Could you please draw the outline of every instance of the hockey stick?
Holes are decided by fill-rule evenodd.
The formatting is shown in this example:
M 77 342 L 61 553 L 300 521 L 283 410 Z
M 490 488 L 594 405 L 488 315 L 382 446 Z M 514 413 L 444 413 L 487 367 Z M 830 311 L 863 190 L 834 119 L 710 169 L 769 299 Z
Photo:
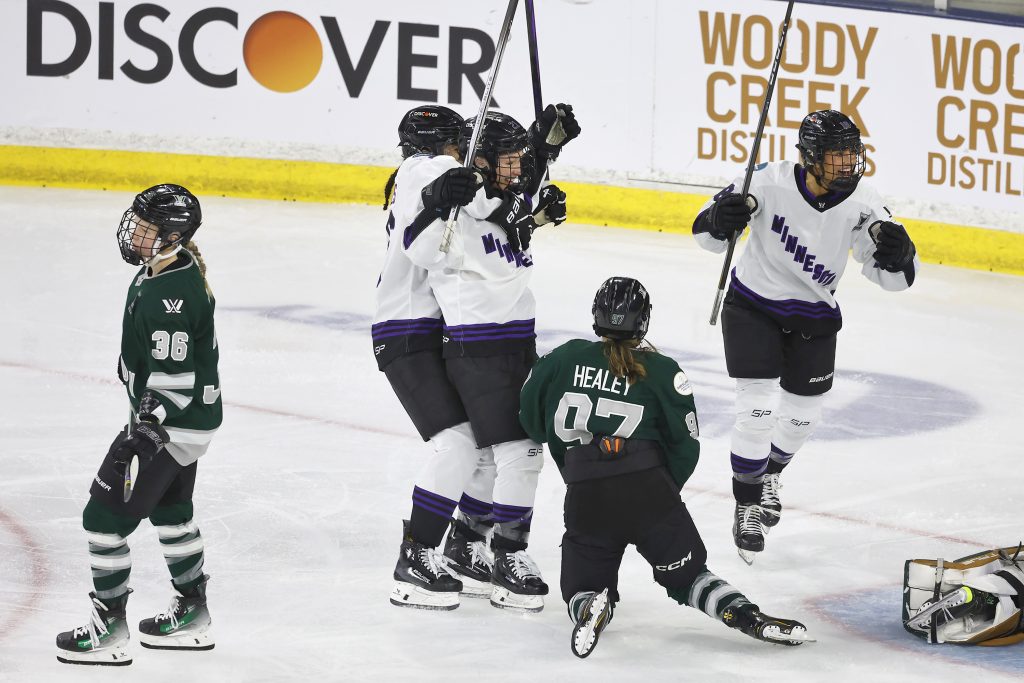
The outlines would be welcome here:
M 535 120 L 539 121 L 543 111 L 543 101 L 541 89 L 541 80 L 539 62 L 539 53 L 536 29 L 536 19 L 533 0 L 525 0 L 528 44 L 535 111 Z M 544 169 L 541 180 L 541 184 L 549 178 L 548 166 L 550 161 L 545 158 Z
M 528 44 L 535 111 L 536 118 L 539 120 L 543 110 L 543 101 L 541 91 L 541 83 L 538 46 L 536 28 L 536 20 L 533 0 L 525 0 Z
M 509 0 L 507 9 L 497 41 L 494 62 L 490 71 L 477 116 L 466 157 L 463 161 L 464 168 L 472 168 L 480 138 L 492 97 L 492 91 L 499 69 L 519 0 Z M 456 205 L 450 212 L 444 230 L 439 248 L 441 252 L 448 253 L 454 233 L 454 226 L 461 207 Z
M 751 180 L 758 156 L 760 143 L 779 69 L 795 0 L 789 0 L 786 13 L 781 30 L 779 41 L 768 83 L 765 98 L 760 115 L 755 136 L 740 195 L 745 198 L 748 193 Z M 738 234 L 734 233 L 729 240 L 725 259 L 720 276 L 712 313 L 709 322 L 713 327 L 716 323 L 723 297 Z

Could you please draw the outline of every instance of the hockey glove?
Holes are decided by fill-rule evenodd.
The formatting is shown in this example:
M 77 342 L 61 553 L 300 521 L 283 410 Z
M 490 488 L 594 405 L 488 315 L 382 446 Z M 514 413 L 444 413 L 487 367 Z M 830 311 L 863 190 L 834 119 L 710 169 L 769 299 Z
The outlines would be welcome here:
M 429 210 L 449 210 L 455 206 L 464 206 L 470 202 L 475 195 L 479 180 L 477 174 L 469 168 L 459 167 L 447 171 L 422 190 L 421 195 L 425 208 Z
M 516 252 L 522 251 L 529 248 L 531 233 L 537 227 L 533 217 L 530 212 L 526 202 L 522 197 L 511 192 L 502 192 L 503 201 L 501 205 L 488 216 L 487 220 L 499 226 L 505 233 L 508 244 Z
M 724 240 L 730 239 L 734 234 L 738 236 L 749 223 L 753 212 L 756 207 L 756 202 L 750 194 L 745 198 L 738 194 L 733 193 L 724 196 L 713 204 L 710 209 L 709 220 L 711 228 L 709 232 L 715 239 Z
M 552 222 L 556 227 L 566 221 L 566 194 L 554 185 L 547 185 L 539 192 L 536 209 L 533 214 L 537 228 Z
M 168 443 L 168 435 L 162 426 L 154 420 L 148 420 L 137 423 L 130 433 L 117 444 L 113 451 L 112 458 L 116 469 L 123 474 L 128 471 L 132 459 L 137 456 L 139 461 L 139 470 L 153 461 L 157 454 Z
M 562 148 L 570 141 L 579 136 L 581 128 L 576 119 L 571 105 L 560 103 L 556 105 L 548 105 L 531 127 L 530 137 L 533 144 L 538 153 L 552 162 L 556 160 Z
M 908 234 L 903 226 L 892 222 L 875 222 L 869 229 L 869 233 L 876 245 L 876 250 L 873 256 L 874 260 L 885 270 L 889 272 L 901 272 L 910 264 L 916 253 L 916 249 Z

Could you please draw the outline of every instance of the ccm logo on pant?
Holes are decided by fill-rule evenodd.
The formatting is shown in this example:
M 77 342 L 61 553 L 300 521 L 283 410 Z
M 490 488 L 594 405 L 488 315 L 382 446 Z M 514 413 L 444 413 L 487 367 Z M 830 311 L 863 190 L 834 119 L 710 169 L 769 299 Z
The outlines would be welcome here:
M 684 566 L 692 557 L 692 552 L 686 556 L 679 560 L 666 565 L 656 565 L 655 569 L 659 571 L 664 571 L 666 572 L 678 569 Z

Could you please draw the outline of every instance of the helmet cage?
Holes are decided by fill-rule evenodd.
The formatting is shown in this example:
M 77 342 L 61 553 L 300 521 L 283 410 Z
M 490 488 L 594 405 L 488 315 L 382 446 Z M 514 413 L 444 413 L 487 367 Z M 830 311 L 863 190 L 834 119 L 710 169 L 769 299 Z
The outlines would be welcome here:
M 536 169 L 536 152 L 526 130 L 513 117 L 497 112 L 488 112 L 478 141 L 478 145 L 472 165 L 490 184 L 498 189 L 521 193 L 531 187 Z M 476 116 L 464 122 L 459 143 L 460 153 L 465 157 L 468 153 Z M 478 163 L 482 158 L 487 165 Z
M 849 117 L 834 109 L 809 114 L 800 125 L 798 147 L 805 167 L 824 189 L 842 192 L 852 192 L 863 176 L 866 168 L 865 148 L 861 140 L 860 131 Z
M 201 210 L 198 200 L 186 189 L 180 185 L 165 184 L 150 188 L 136 196 L 131 207 L 122 216 L 116 235 L 119 250 L 123 259 L 129 264 L 138 266 L 147 263 L 166 248 L 186 244 L 201 225 Z M 150 226 L 156 230 L 155 235 L 148 239 L 140 234 L 139 230 L 145 230 Z M 140 225 L 144 220 L 149 226 Z M 179 235 L 172 240 L 174 234 Z

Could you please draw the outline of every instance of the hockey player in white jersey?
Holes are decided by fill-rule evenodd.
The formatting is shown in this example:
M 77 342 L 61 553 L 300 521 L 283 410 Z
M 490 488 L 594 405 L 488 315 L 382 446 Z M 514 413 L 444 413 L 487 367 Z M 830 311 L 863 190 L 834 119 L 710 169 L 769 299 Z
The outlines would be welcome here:
M 482 527 L 491 521 L 495 464 L 490 448 L 477 449 L 462 402 L 447 374 L 441 354 L 441 311 L 427 282 L 427 270 L 410 262 L 405 252 L 405 240 L 425 224 L 472 199 L 480 179 L 475 173 L 449 163 L 459 157 L 458 141 L 462 117 L 444 106 L 421 105 L 404 114 L 398 130 L 404 161 L 389 179 L 385 190 L 389 244 L 377 289 L 377 309 L 372 330 L 374 352 L 379 364 L 423 439 L 432 443 L 434 454 L 418 474 L 412 497 L 412 512 L 404 530 L 391 600 L 395 605 L 434 609 L 455 609 L 459 603 L 459 594 L 490 597 L 493 560 L 477 533 L 459 531 L 474 519 Z M 553 128 L 579 132 L 569 105 L 546 108 L 545 114 L 559 114 L 537 121 L 530 133 L 543 141 L 551 141 Z M 437 549 L 457 504 L 461 512 L 444 551 L 449 557 L 443 559 Z M 549 206 L 548 213 L 564 221 L 564 194 L 561 203 Z M 548 155 L 556 157 L 561 145 L 548 145 Z M 553 185 L 545 194 L 552 196 Z
M 550 185 L 539 193 L 538 206 L 531 208 L 521 191 L 535 185 L 536 153 L 527 130 L 506 113 L 487 113 L 473 167 L 484 179 L 472 200 L 460 212 L 448 253 L 439 251 L 445 219 L 412 221 L 399 236 L 410 260 L 428 271 L 428 283 L 443 312 L 443 350 L 448 376 L 463 401 L 477 447 L 492 449 L 497 472 L 488 522 L 493 523 L 491 546 L 494 557 L 490 595 L 493 606 L 539 611 L 548 588 L 535 564 L 526 552 L 537 480 L 543 461 L 541 446 L 527 437 L 518 420 L 520 389 L 535 359 L 534 298 L 527 285 L 534 265 L 529 241 L 536 225 L 564 220 L 564 193 Z M 454 172 L 458 164 L 453 158 L 436 157 L 429 162 L 436 177 Z M 486 529 L 462 522 L 455 527 L 468 538 L 483 543 Z M 423 210 L 429 212 L 436 200 L 433 186 L 427 186 L 420 195 Z M 463 154 L 467 153 L 474 121 L 467 120 L 459 143 Z M 400 172 L 396 184 L 400 203 L 405 183 Z
M 826 110 L 806 115 L 799 130 L 800 164 L 784 161 L 757 165 L 746 198 L 737 194 L 742 178 L 729 185 L 704 206 L 693 224 L 693 233 L 701 247 L 720 254 L 731 236 L 750 226 L 750 238 L 734 269 L 721 316 L 728 373 L 736 380 L 735 422 L 731 439 L 731 460 L 735 501 L 734 539 L 741 557 L 749 564 L 764 547 L 764 532 L 780 520 L 779 475 L 818 425 L 823 397 L 832 387 L 837 335 L 843 319 L 834 295 L 851 251 L 864 276 L 888 291 L 905 290 L 914 283 L 919 265 L 914 245 L 903 226 L 896 222 L 876 191 L 860 181 L 865 169 L 864 147 L 856 124 L 840 111 Z
M 386 196 L 388 247 L 376 291 L 377 306 L 372 327 L 372 342 L 379 369 L 383 371 L 423 440 L 430 442 L 434 452 L 415 479 L 412 511 L 403 528 L 403 539 L 394 574 L 396 582 L 390 601 L 397 605 L 431 609 L 455 609 L 463 584 L 446 569 L 439 548 L 464 482 L 480 456 L 474 444 L 465 409 L 447 376 L 441 353 L 441 311 L 426 281 L 427 272 L 408 261 L 402 243 L 403 227 L 413 222 L 420 207 L 418 194 L 427 183 L 441 206 L 462 205 L 474 196 L 477 182 L 473 172 L 457 168 L 442 177 L 428 169 L 436 155 L 458 155 L 458 137 L 464 119 L 449 108 L 433 105 L 412 108 L 403 117 L 398 130 L 404 161 L 387 182 Z M 397 182 L 409 192 L 394 192 Z M 399 201 L 408 194 L 411 201 Z

